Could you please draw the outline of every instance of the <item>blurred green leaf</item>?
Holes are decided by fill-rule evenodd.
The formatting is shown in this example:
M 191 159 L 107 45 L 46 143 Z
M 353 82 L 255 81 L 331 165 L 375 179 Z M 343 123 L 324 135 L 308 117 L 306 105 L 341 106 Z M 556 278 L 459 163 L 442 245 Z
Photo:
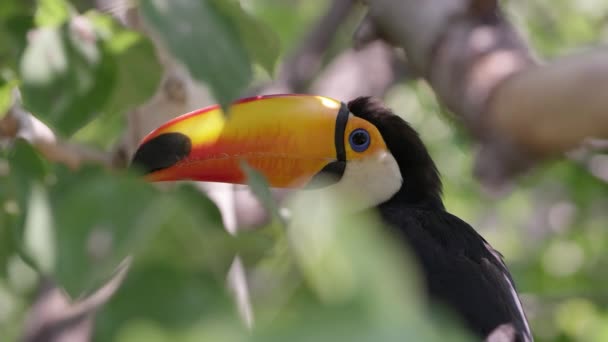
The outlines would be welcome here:
M 117 115 L 122 114 L 133 107 L 141 104 L 152 96 L 155 92 L 161 79 L 161 66 L 156 57 L 156 53 L 154 47 L 151 42 L 140 34 L 133 31 L 123 30 L 117 28 L 117 30 L 108 42 L 109 51 L 115 56 L 115 61 L 117 65 L 118 77 L 117 81 L 109 102 L 104 109 L 108 112 Z
M 151 41 L 139 33 L 124 28 L 109 16 L 92 11 L 87 13 L 87 17 L 93 22 L 116 66 L 117 77 L 111 94 L 101 113 L 89 124 L 75 134 L 75 139 L 92 143 L 108 148 L 113 145 L 122 133 L 126 124 L 126 118 L 125 113 L 137 106 L 142 104 L 153 96 L 157 89 L 162 75 L 162 68 L 156 57 L 156 51 Z
M 21 89 L 25 106 L 62 135 L 69 136 L 100 112 L 111 94 L 116 75 L 116 65 L 97 37 L 91 22 L 82 16 L 70 25 L 65 25 L 59 28 L 42 28 L 37 31 L 28 45 L 21 60 L 20 71 L 23 82 Z
M 223 229 L 218 210 L 211 201 L 191 188 L 186 187 L 170 193 L 163 193 L 139 179 L 124 175 L 110 174 L 97 168 L 87 168 L 75 173 L 61 168 L 57 174 L 57 184 L 52 188 L 51 195 L 56 221 L 58 246 L 56 276 L 69 293 L 77 295 L 96 286 L 105 279 L 121 260 L 128 255 L 134 255 L 136 259 L 154 260 L 171 264 L 178 268 L 190 270 L 206 270 L 221 274 L 227 270 L 236 252 L 232 248 L 231 236 Z M 86 189 L 87 196 L 83 197 L 83 189 Z
M 55 267 L 56 257 L 56 248 L 55 233 L 53 223 L 53 219 L 46 191 L 40 184 L 34 184 L 29 199 L 23 236 L 24 250 L 33 261 L 40 271 L 48 275 L 52 274 Z
M 2 119 L 9 109 L 12 104 L 12 92 L 17 83 L 16 81 L 8 82 L 3 82 L 0 79 L 0 119 Z
M 246 176 L 247 182 L 251 190 L 262 204 L 265 209 L 270 213 L 273 219 L 280 219 L 279 209 L 275 200 L 270 190 L 268 182 L 262 174 L 248 165 L 246 161 L 241 161 L 240 166 Z
M 255 17 L 244 11 L 238 1 L 213 0 L 214 6 L 231 20 L 233 26 L 238 28 L 240 36 L 248 52 L 251 59 L 258 63 L 272 76 L 274 73 L 276 63 L 280 54 L 280 40 L 277 34 L 267 25 Z
M 21 295 L 29 296 L 36 288 L 40 279 L 40 273 L 34 264 L 34 260 L 27 256 L 24 258 L 22 252 L 21 255 L 15 254 L 10 257 L 7 264 L 7 282 L 10 286 L 12 290 Z M 26 263 L 25 259 L 29 259 Z
M 0 208 L 1 212 L 0 213 L 0 279 L 6 277 L 6 270 L 8 261 L 11 256 L 15 254 L 17 250 L 15 241 L 11 227 L 8 221 L 6 210 L 5 208 Z M 2 201 L 3 206 L 6 206 L 7 200 Z
M 140 254 L 143 257 L 158 260 L 168 260 L 177 268 L 186 268 L 192 270 L 199 270 L 203 269 L 214 272 L 218 277 L 223 278 L 234 258 L 238 246 L 234 242 L 234 238 L 224 229 L 220 212 L 212 201 L 191 185 L 185 185 L 173 190 L 171 200 L 174 206 L 171 219 L 158 234 L 154 241 L 150 242 Z
M 33 0 L 25 0 L 21 1 L 0 1 L 0 72 L 4 73 L 7 70 L 3 68 L 9 68 L 15 72 L 17 68 L 17 60 L 26 45 L 27 32 L 34 27 L 34 9 Z
M 256 331 L 254 341 L 376 341 L 445 341 L 469 341 L 460 328 L 439 320 L 431 320 L 419 287 L 416 270 L 401 246 L 385 236 L 386 230 L 372 214 L 352 215 L 350 204 L 341 196 L 308 195 L 304 193 L 292 202 L 293 218 L 288 228 L 288 234 L 295 258 L 303 277 L 304 283 L 292 296 L 291 302 L 270 322 L 262 322 Z M 441 323 L 442 331 L 437 331 L 436 323 Z
M 31 210 L 31 204 L 37 206 L 36 202 L 44 207 L 44 200 L 38 201 L 40 197 L 32 202 L 35 196 L 32 188 L 38 187 L 40 193 L 42 185 L 47 182 L 48 167 L 35 150 L 28 144 L 21 140 L 17 140 L 11 150 L 0 151 L 0 278 L 11 279 L 15 278 L 15 274 L 23 274 L 29 270 L 30 266 L 25 264 L 22 258 L 26 258 L 28 263 L 34 263 L 30 255 L 23 255 L 23 238 L 26 215 L 30 216 L 30 221 L 33 225 L 32 219 L 37 218 L 44 219 L 45 212 L 38 210 L 38 215 Z M 46 246 L 42 246 L 43 249 L 35 250 L 42 253 L 38 257 L 45 258 L 43 250 Z M 29 268 L 23 272 L 15 272 L 20 268 Z M 42 206 L 37 208 L 44 210 Z
M 14 238 L 16 242 L 21 239 L 22 229 L 25 219 L 25 214 L 27 211 L 27 204 L 33 185 L 37 183 L 44 184 L 48 181 L 48 173 L 49 169 L 48 165 L 32 147 L 26 142 L 22 140 L 17 140 L 10 150 L 4 151 L 5 164 L 1 167 L 5 170 L 0 173 L 0 184 L 0 199 L 4 201 L 3 208 L 8 225 L 15 234 Z
M 305 34 L 326 11 L 331 2 L 324 0 L 290 1 L 277 0 L 257 0 L 247 2 L 247 8 L 257 19 L 266 23 L 280 38 L 281 45 L 284 51 L 292 51 L 300 42 L 301 37 Z
M 112 176 L 93 168 L 88 168 L 74 174 L 63 168 L 58 174 L 58 183 L 52 188 L 51 197 L 56 220 L 57 250 L 57 264 L 55 274 L 60 284 L 74 297 L 81 295 L 84 291 L 92 289 L 105 279 L 124 257 L 140 248 L 156 234 L 160 228 L 171 217 L 165 217 L 167 201 L 163 197 L 158 197 L 151 186 L 131 178 L 117 175 Z M 88 196 L 82 195 L 85 190 Z
M 28 301 L 18 295 L 0 276 L 0 311 L 2 314 L 0 317 L 0 329 L 3 339 L 7 341 L 18 341 L 21 335 L 24 318 L 24 313 L 29 303 Z
M 158 34 L 170 52 L 185 64 L 193 77 L 206 83 L 219 103 L 225 106 L 243 93 L 252 76 L 252 71 L 246 48 L 243 45 L 237 28 L 233 27 L 231 19 L 218 9 L 215 1 L 209 0 L 146 0 L 141 2 L 141 10 L 146 21 Z
M 132 341 L 134 336 L 167 336 L 160 341 L 184 341 L 176 337 L 204 322 L 232 323 L 229 327 L 232 331 L 244 333 L 243 328 L 238 322 L 233 304 L 223 283 L 203 270 L 179 270 L 162 261 L 135 265 L 120 290 L 113 299 L 99 314 L 95 331 L 96 340 L 105 341 Z M 150 326 L 154 327 L 153 333 L 146 333 Z
M 36 25 L 40 27 L 45 26 L 60 26 L 69 18 L 70 12 L 69 3 L 65 0 L 38 0 L 38 7 L 35 14 L 34 21 Z
M 6 269 L 8 260 L 17 250 L 17 240 L 14 234 L 13 224 L 14 216 L 18 215 L 19 208 L 17 202 L 14 198 L 9 188 L 11 181 L 9 177 L 10 167 L 7 159 L 5 159 L 0 153 L 0 280 L 6 275 Z

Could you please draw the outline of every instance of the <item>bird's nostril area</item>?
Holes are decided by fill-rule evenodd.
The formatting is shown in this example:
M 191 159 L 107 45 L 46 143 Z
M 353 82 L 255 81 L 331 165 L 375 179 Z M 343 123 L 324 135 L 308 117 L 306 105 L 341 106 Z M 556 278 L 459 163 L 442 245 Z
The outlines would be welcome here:
M 174 132 L 170 133 L 165 133 L 151 139 L 140 146 L 136 152 L 131 163 L 132 167 L 138 168 L 147 173 L 149 173 L 170 167 L 188 156 L 191 150 L 191 141 L 186 135 L 179 133 Z

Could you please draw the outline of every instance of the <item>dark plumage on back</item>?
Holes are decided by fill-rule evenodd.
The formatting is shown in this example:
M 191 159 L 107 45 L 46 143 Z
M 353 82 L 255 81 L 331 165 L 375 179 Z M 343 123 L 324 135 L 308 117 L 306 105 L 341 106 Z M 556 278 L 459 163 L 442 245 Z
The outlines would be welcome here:
M 528 341 L 532 339 L 512 278 L 501 257 L 471 226 L 457 217 L 445 211 L 441 198 L 441 183 L 439 173 L 426 148 L 416 132 L 402 119 L 383 106 L 379 101 L 366 97 L 360 97 L 348 103 L 351 113 L 372 123 L 378 128 L 386 144 L 399 166 L 403 181 L 401 189 L 391 198 L 378 206 L 381 216 L 394 233 L 413 251 L 420 264 L 428 293 L 432 299 L 446 305 L 458 314 L 473 332 L 485 339 L 495 331 L 511 331 L 510 341 Z

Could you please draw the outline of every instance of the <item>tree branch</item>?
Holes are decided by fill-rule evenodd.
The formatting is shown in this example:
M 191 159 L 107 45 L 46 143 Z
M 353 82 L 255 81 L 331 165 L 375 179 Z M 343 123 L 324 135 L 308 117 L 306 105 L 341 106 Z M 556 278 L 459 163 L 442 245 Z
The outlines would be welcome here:
M 310 82 L 318 72 L 321 66 L 323 57 L 326 51 L 332 42 L 338 30 L 351 12 L 354 6 L 355 0 L 334 0 L 325 15 L 321 17 L 313 28 L 302 41 L 298 48 L 292 54 L 283 64 L 277 80 L 274 86 L 279 89 L 288 89 L 292 92 L 302 92 L 308 87 Z
M 497 91 L 490 106 L 491 110 L 490 124 L 511 137 L 515 141 L 537 154 L 554 154 L 574 148 L 590 137 L 608 139 L 608 98 L 602 90 L 608 89 L 608 48 L 595 51 L 562 58 L 552 63 L 527 70 L 504 82 Z
M 92 294 L 81 300 L 72 303 L 69 297 L 50 280 L 43 281 L 38 297 L 28 315 L 25 325 L 25 331 L 23 341 L 32 342 L 42 341 L 46 342 L 61 341 L 88 341 L 92 332 L 93 316 L 98 309 L 110 300 L 123 283 L 131 264 L 131 258 L 127 257 L 118 267 L 113 277 Z
M 429 0 L 423 2 L 412 0 L 368 0 L 369 12 L 384 37 L 405 49 L 408 59 L 432 86 L 440 101 L 465 122 L 468 130 L 484 144 L 477 160 L 476 173 L 486 185 L 499 184 L 532 165 L 536 160 L 557 155 L 574 147 L 590 136 L 608 137 L 608 116 L 605 111 L 608 106 L 608 99 L 600 92 L 592 89 L 605 89 L 608 85 L 608 53 L 602 50 L 587 54 L 570 57 L 539 67 L 525 43 L 501 12 L 497 0 L 459 0 L 455 1 Z
M 62 163 L 73 169 L 77 168 L 84 163 L 94 163 L 103 165 L 107 167 L 112 167 L 113 163 L 111 154 L 70 143 L 60 140 L 49 127 L 30 113 L 25 111 L 20 105 L 20 96 L 16 89 L 13 93 L 13 103 L 8 112 L 0 121 L 0 142 L 5 141 L 11 141 L 17 138 L 21 138 L 27 141 L 33 146 L 46 158 L 51 161 Z

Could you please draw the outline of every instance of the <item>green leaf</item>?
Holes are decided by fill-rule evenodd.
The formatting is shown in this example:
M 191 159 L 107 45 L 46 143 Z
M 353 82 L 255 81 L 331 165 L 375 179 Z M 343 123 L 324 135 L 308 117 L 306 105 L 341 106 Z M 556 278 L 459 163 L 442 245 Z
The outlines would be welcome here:
M 156 52 L 151 41 L 137 32 L 125 29 L 118 23 L 107 16 L 94 12 L 90 12 L 86 15 L 92 21 L 104 40 L 104 44 L 116 64 L 117 78 L 110 97 L 101 114 L 95 118 L 92 122 L 76 133 L 75 138 L 88 143 L 94 142 L 99 145 L 110 148 L 123 132 L 125 126 L 126 112 L 143 103 L 154 95 L 160 82 L 162 74 L 162 68 L 156 57 Z
M 215 203 L 191 185 L 182 185 L 173 191 L 171 201 L 175 204 L 172 214 L 172 219 L 157 236 L 155 241 L 149 244 L 140 255 L 159 260 L 175 260 L 175 267 L 187 267 L 193 269 L 205 269 L 214 271 L 220 278 L 224 277 L 236 254 L 236 247 L 233 237 L 224 229 L 220 212 Z
M 48 166 L 46 162 L 31 145 L 22 140 L 17 140 L 10 150 L 5 151 L 6 168 L 0 176 L 0 180 L 5 182 L 0 189 L 0 199 L 4 199 L 4 210 L 8 215 L 7 219 L 10 223 L 10 227 L 19 235 L 15 238 L 21 238 L 27 205 L 32 187 L 36 183 L 43 184 L 47 182 Z
M 19 208 L 17 202 L 13 197 L 9 189 L 11 182 L 9 175 L 10 173 L 10 165 L 7 159 L 0 155 L 0 280 L 6 275 L 6 269 L 8 260 L 17 250 L 17 240 L 14 236 L 14 232 L 12 222 L 17 214 Z
M 47 180 L 48 171 L 45 162 L 29 144 L 21 140 L 17 140 L 10 150 L 3 151 L 0 155 L 0 275 L 6 273 L 9 260 L 16 257 L 23 245 L 22 239 L 25 216 L 30 214 L 28 206 L 32 199 L 32 188 L 36 186 L 41 187 Z
M 23 1 L 0 1 L 0 71 L 5 79 L 6 70 L 16 74 L 17 66 L 17 62 L 26 45 L 27 33 L 30 29 L 34 27 L 33 12 L 34 5 L 27 4 L 33 0 L 25 0 Z
M 47 196 L 46 190 L 39 184 L 35 184 L 32 189 L 28 205 L 23 238 L 25 253 L 30 257 L 41 272 L 50 275 L 54 269 L 56 258 L 56 247 L 55 234 L 53 224 L 53 220 Z
M 57 183 L 51 190 L 51 197 L 54 210 L 58 245 L 57 250 L 56 277 L 69 293 L 76 296 L 99 285 L 127 255 L 134 255 L 136 261 L 149 260 L 171 264 L 177 268 L 211 271 L 223 277 L 235 253 L 232 249 L 231 236 L 222 228 L 220 212 L 208 198 L 190 188 L 181 188 L 174 192 L 162 193 L 149 184 L 130 176 L 109 173 L 98 168 L 86 168 L 76 173 L 60 168 L 57 174 Z
M 156 53 L 151 41 L 140 34 L 133 31 L 123 30 L 118 30 L 108 42 L 108 47 L 111 54 L 115 56 L 115 61 L 117 65 L 118 78 L 109 102 L 105 107 L 105 111 L 115 115 L 122 114 L 133 107 L 141 104 L 154 95 L 161 79 L 161 66 L 156 57 Z
M 91 24 L 87 19 L 80 17 L 77 25 L 71 25 L 71 29 L 65 25 L 60 28 L 43 28 L 38 30 L 24 52 L 20 67 L 20 71 L 23 83 L 21 88 L 25 107 L 56 130 L 56 132 L 68 136 L 88 122 L 101 110 L 110 96 L 115 80 L 115 64 L 97 38 Z
M 4 82 L 0 79 L 0 120 L 7 113 L 9 109 L 12 104 L 12 92 L 17 83 L 16 81 Z
M 154 263 L 142 263 L 133 267 L 121 288 L 110 302 L 104 307 L 96 318 L 95 340 L 104 341 L 149 341 L 151 336 L 153 340 L 164 341 L 170 340 L 179 341 L 187 341 L 176 337 L 201 325 L 207 328 L 207 334 L 217 328 L 218 323 L 227 324 L 230 331 L 244 333 L 243 327 L 237 320 L 233 304 L 228 295 L 223 279 L 219 280 L 203 270 L 189 270 L 177 269 L 166 262 L 159 261 Z M 188 341 L 225 341 L 222 339 L 203 339 L 200 334 Z M 238 341 L 244 341 L 243 335 Z M 154 328 L 152 334 L 149 327 Z
M 275 219 L 280 218 L 279 209 L 275 200 L 273 197 L 266 179 L 261 173 L 249 166 L 246 161 L 242 161 L 240 166 L 246 176 L 247 182 L 251 190 L 262 204 L 263 206 Z
M 60 284 L 73 296 L 81 295 L 85 290 L 91 290 L 109 275 L 121 260 L 152 237 L 169 218 L 165 217 L 164 198 L 158 198 L 151 186 L 127 177 L 113 177 L 93 168 L 87 168 L 75 174 L 62 168 L 58 173 L 58 183 L 53 188 L 51 194 L 54 215 L 56 219 L 57 249 L 56 277 Z M 87 195 L 83 196 L 83 189 Z
M 253 75 L 247 51 L 239 36 L 239 30 L 233 26 L 232 20 L 219 10 L 214 1 L 206 0 L 143 0 L 141 4 L 142 13 L 149 26 L 154 29 L 170 52 L 181 61 L 188 69 L 193 77 L 204 82 L 209 86 L 219 103 L 225 106 L 243 93 Z
M 59 26 L 65 22 L 69 18 L 70 12 L 70 7 L 68 3 L 64 0 L 38 0 L 38 7 L 35 14 L 34 21 L 37 26 Z
M 276 33 L 267 25 L 242 9 L 241 4 L 237 1 L 214 0 L 214 5 L 227 16 L 231 19 L 233 25 L 237 28 L 251 59 L 260 64 L 270 75 L 274 75 L 275 66 L 280 54 L 280 39 Z

